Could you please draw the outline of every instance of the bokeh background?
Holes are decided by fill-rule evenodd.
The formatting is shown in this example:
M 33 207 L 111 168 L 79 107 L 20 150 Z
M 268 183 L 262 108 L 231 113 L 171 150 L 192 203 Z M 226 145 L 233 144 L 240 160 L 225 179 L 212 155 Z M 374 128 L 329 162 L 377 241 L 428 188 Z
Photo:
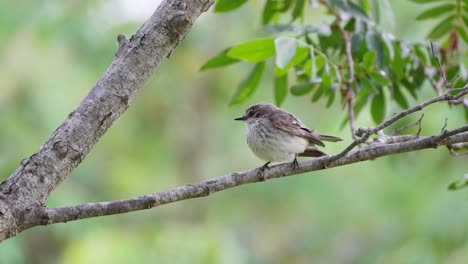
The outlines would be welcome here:
M 444 147 L 437 149 L 397 155 L 367 162 L 250 185 L 217 193 L 207 198 L 184 201 L 149 210 L 122 215 L 96 218 L 30 229 L 0 244 L 0 263 L 331 263 L 468 263 L 468 191 L 449 192 L 446 185 L 468 172 L 467 157 L 451 157 Z M 224 14 L 206 13 L 199 19 L 186 39 L 160 67 L 142 89 L 130 108 L 113 126 L 69 178 L 54 191 L 47 202 L 47 206 L 58 207 L 88 202 L 128 198 L 259 166 L 263 163 L 255 158 L 246 145 L 244 124 L 232 121 L 249 105 L 259 101 L 273 101 L 272 80 L 264 75 L 258 92 L 244 104 L 228 108 L 229 99 L 250 68 L 248 64 L 238 64 L 217 70 L 198 72 L 199 67 L 209 58 L 228 46 L 266 35 L 260 25 L 261 1 L 250 2 L 235 12 Z M 116 35 L 121 34 L 132 35 L 155 9 L 159 1 L 142 0 L 46 1 L 1 1 L 0 23 L 0 180 L 6 179 L 24 158 L 33 154 L 87 93 L 112 60 L 117 47 Z M 322 102 L 312 103 L 310 98 L 288 95 L 284 108 L 300 116 L 304 123 L 322 132 L 343 137 L 345 142 L 327 146 L 326 151 L 334 154 L 351 142 L 349 129 L 340 127 L 345 114 L 338 101 L 328 110 Z M 415 5 L 403 0 L 393 0 L 396 23 L 383 25 L 398 37 L 410 41 L 422 41 L 434 22 L 414 23 Z M 465 124 L 462 111 L 440 103 L 424 110 L 423 135 L 439 132 L 447 116 L 449 129 Z M 368 110 L 357 119 L 358 126 L 373 126 Z M 427 85 L 420 93 L 420 101 L 434 95 Z M 309 14 L 317 21 L 323 19 L 318 10 Z M 398 110 L 391 102 L 388 114 Z M 407 123 L 420 117 L 412 116 Z

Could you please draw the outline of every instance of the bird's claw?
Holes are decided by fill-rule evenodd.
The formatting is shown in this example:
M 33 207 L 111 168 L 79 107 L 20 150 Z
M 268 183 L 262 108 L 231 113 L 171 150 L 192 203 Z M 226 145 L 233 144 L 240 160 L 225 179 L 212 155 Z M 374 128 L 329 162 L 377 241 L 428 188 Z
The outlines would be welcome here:
M 297 156 L 296 156 L 292 163 L 291 164 L 291 165 L 293 169 L 293 170 L 297 170 L 299 167 L 299 165 L 297 160 Z
M 260 176 L 259 179 L 259 180 L 264 182 L 265 180 L 266 182 L 265 174 L 264 176 L 265 170 L 269 168 L 268 165 L 271 163 L 269 162 L 268 162 L 266 163 L 262 166 L 258 168 L 258 175 Z

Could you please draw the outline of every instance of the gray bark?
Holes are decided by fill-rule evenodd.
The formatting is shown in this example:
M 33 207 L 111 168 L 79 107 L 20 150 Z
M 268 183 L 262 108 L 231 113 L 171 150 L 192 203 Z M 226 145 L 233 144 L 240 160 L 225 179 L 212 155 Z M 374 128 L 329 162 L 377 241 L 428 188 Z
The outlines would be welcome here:
M 0 242 L 29 227 L 28 218 L 38 208 L 42 208 L 50 192 L 67 177 L 70 173 L 83 159 L 116 119 L 126 110 L 138 91 L 164 58 L 168 56 L 189 31 L 195 19 L 213 4 L 213 0 L 165 0 L 138 31 L 129 40 L 122 36 L 118 37 L 119 48 L 113 61 L 89 93 L 80 104 L 54 132 L 46 142 L 36 153 L 23 160 L 15 172 L 5 181 L 0 186 Z
M 334 155 L 327 156 L 302 162 L 295 168 L 289 164 L 283 164 L 271 167 L 260 174 L 257 168 L 255 169 L 243 172 L 230 174 L 198 183 L 185 185 L 171 190 L 146 195 L 130 199 L 114 201 L 84 204 L 80 205 L 61 208 L 38 208 L 28 221 L 31 226 L 38 225 L 45 225 L 93 217 L 125 213 L 134 211 L 147 209 L 183 200 L 208 196 L 216 192 L 250 183 L 253 183 L 275 178 L 284 177 L 319 170 L 351 164 L 368 160 L 373 160 L 380 157 L 413 151 L 431 148 L 435 148 L 440 145 L 454 144 L 468 141 L 468 127 L 466 126 L 455 130 L 447 131 L 435 136 L 413 139 L 409 141 L 392 144 L 374 144 L 365 148 L 350 152 L 345 156 L 336 160 Z

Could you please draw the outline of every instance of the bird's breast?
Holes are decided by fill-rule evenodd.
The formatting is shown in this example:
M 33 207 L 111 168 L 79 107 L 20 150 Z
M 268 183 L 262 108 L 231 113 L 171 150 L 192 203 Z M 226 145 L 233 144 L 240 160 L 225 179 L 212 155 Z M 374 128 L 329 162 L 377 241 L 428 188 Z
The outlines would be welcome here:
M 273 126 L 270 121 L 266 119 L 267 120 L 258 120 L 252 121 L 247 124 L 247 143 L 256 156 L 266 161 L 277 162 L 292 160 L 297 153 L 302 153 L 308 145 L 308 141 L 306 139 L 292 135 Z

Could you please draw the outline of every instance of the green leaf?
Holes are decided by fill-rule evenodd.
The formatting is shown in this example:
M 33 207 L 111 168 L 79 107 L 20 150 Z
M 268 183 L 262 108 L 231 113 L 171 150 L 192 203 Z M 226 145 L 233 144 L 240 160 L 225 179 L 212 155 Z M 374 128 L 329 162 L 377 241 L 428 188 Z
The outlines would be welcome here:
M 274 74 L 276 76 L 280 76 L 286 74 L 289 69 L 293 66 L 304 61 L 307 57 L 309 54 L 309 49 L 306 47 L 298 47 L 294 56 L 284 68 L 282 69 L 275 67 Z
M 278 2 L 274 0 L 267 0 L 263 9 L 262 18 L 262 24 L 265 25 L 269 23 L 272 20 L 276 13 L 276 9 L 278 8 Z
M 382 123 L 385 117 L 386 108 L 384 95 L 383 90 L 373 97 L 371 104 L 371 114 L 373 121 L 377 124 L 378 124 Z
M 357 95 L 354 105 L 353 109 L 354 107 L 355 118 L 357 118 L 362 111 L 366 105 L 368 101 L 368 96 L 367 94 Z
M 374 31 L 368 31 L 366 35 L 366 43 L 367 47 L 369 50 L 373 50 L 376 52 L 377 58 L 377 63 L 382 66 L 384 56 L 383 51 L 383 46 L 382 42 L 378 33 Z
M 256 64 L 254 68 L 249 75 L 244 81 L 242 81 L 238 88 L 229 105 L 234 105 L 240 103 L 244 101 L 252 95 L 257 88 L 260 81 L 265 67 L 265 62 L 261 62 Z
M 385 72 L 378 70 L 379 71 L 370 72 L 369 74 L 373 81 L 378 84 L 382 86 L 387 86 L 391 84 L 391 82 L 387 77 L 385 73 Z
M 464 28 L 462 26 L 458 26 L 457 29 L 458 32 L 460 36 L 463 40 L 464 42 L 468 44 L 468 35 Z
M 328 108 L 332 105 L 334 101 L 336 96 L 336 92 L 334 90 L 330 90 L 328 94 L 328 96 L 329 96 L 326 104 L 326 108 Z
M 425 64 L 428 64 L 428 60 L 425 52 L 424 51 L 423 47 L 419 46 L 420 45 L 416 45 L 414 46 L 414 50 L 416 54 L 416 55 L 419 59 L 421 61 Z
M 311 83 L 307 83 L 299 83 L 292 86 L 290 90 L 292 95 L 299 96 L 309 93 L 314 87 L 315 86 Z
M 323 85 L 321 85 L 316 91 L 313 95 L 312 98 L 312 102 L 315 102 L 319 100 L 322 95 L 323 95 L 324 91 L 325 90 Z
M 449 190 L 454 191 L 467 187 L 468 187 L 468 174 L 465 174 L 460 180 L 452 182 L 448 187 Z
M 359 79 L 361 88 L 359 92 L 360 93 L 364 94 L 366 97 L 372 91 L 376 91 L 376 90 L 372 83 L 368 78 L 364 76 L 365 77 L 363 77 Z
M 468 121 L 468 108 L 465 107 L 465 119 L 467 123 Z
M 263 39 L 259 39 L 239 44 L 233 47 L 227 52 L 227 56 L 232 58 L 246 61 L 251 62 L 258 62 L 263 61 L 275 55 L 275 47 L 273 38 L 267 38 Z
M 201 66 L 200 71 L 202 71 L 208 69 L 226 66 L 234 63 L 239 62 L 239 60 L 230 58 L 226 55 L 229 49 L 225 49 L 225 50 L 210 59 Z
M 353 54 L 354 54 L 358 53 L 361 49 L 362 45 L 362 39 L 360 35 L 352 33 L 351 36 L 351 49 Z
M 382 39 L 384 46 L 385 49 L 388 54 L 388 60 L 390 61 L 394 59 L 394 54 L 395 54 L 393 46 L 393 41 L 391 35 L 392 34 L 387 33 L 383 33 L 382 35 Z
M 281 106 L 281 105 L 284 101 L 287 95 L 287 88 L 288 82 L 287 75 L 282 75 L 284 76 L 277 77 L 275 78 L 274 83 L 274 90 L 275 102 L 277 106 Z
M 304 6 L 305 0 L 296 0 L 295 3 L 296 1 L 292 14 L 292 21 L 293 21 L 303 16 Z
M 398 105 L 402 108 L 405 109 L 409 108 L 409 105 L 406 99 L 402 93 L 399 86 L 395 83 L 393 85 L 393 96 Z
M 220 13 L 223 12 L 228 12 L 237 8 L 244 4 L 248 0 L 216 0 L 214 10 L 214 12 Z
M 417 95 L 415 86 L 410 82 L 409 81 L 409 80 L 405 78 L 406 79 L 401 80 L 401 85 L 402 83 L 409 92 L 414 99 L 417 99 Z
M 431 39 L 438 39 L 445 35 L 449 33 L 451 28 L 452 28 L 452 24 L 455 18 L 455 15 L 451 15 L 442 21 L 437 25 L 434 27 L 432 31 L 428 34 L 428 38 Z
M 442 4 L 444 5 L 436 6 L 425 11 L 416 17 L 416 20 L 421 20 L 430 19 L 434 18 L 439 17 L 450 11 L 456 12 L 456 6 L 453 4 Z
M 336 76 L 335 69 L 332 67 L 328 72 L 324 69 L 322 76 L 322 81 L 319 85 L 319 89 L 317 89 L 312 98 L 312 101 L 315 102 L 319 100 L 322 95 L 324 95 L 325 92 L 329 90 L 333 83 L 334 77 Z M 326 65 L 325 63 L 325 68 L 329 67 L 328 62 Z
M 394 55 L 394 59 L 391 63 L 391 69 L 396 77 L 397 80 L 401 80 L 405 77 L 405 73 L 404 71 L 405 67 L 405 63 L 402 57 L 402 48 L 401 43 L 395 41 L 394 46 L 394 50 L 395 54 Z
M 296 53 L 297 44 L 297 39 L 289 37 L 280 37 L 275 39 L 274 44 L 275 42 L 275 48 L 276 56 L 275 63 L 278 68 L 283 69 L 284 69 L 287 64 L 289 63 Z
M 463 15 L 462 18 L 464 23 L 467 28 L 468 26 L 468 16 L 467 15 Z M 468 5 L 466 5 L 467 6 L 468 8 Z
M 363 58 L 363 64 L 365 68 L 369 70 L 370 69 L 373 67 L 374 67 L 376 55 L 376 52 L 373 50 L 366 52 Z

